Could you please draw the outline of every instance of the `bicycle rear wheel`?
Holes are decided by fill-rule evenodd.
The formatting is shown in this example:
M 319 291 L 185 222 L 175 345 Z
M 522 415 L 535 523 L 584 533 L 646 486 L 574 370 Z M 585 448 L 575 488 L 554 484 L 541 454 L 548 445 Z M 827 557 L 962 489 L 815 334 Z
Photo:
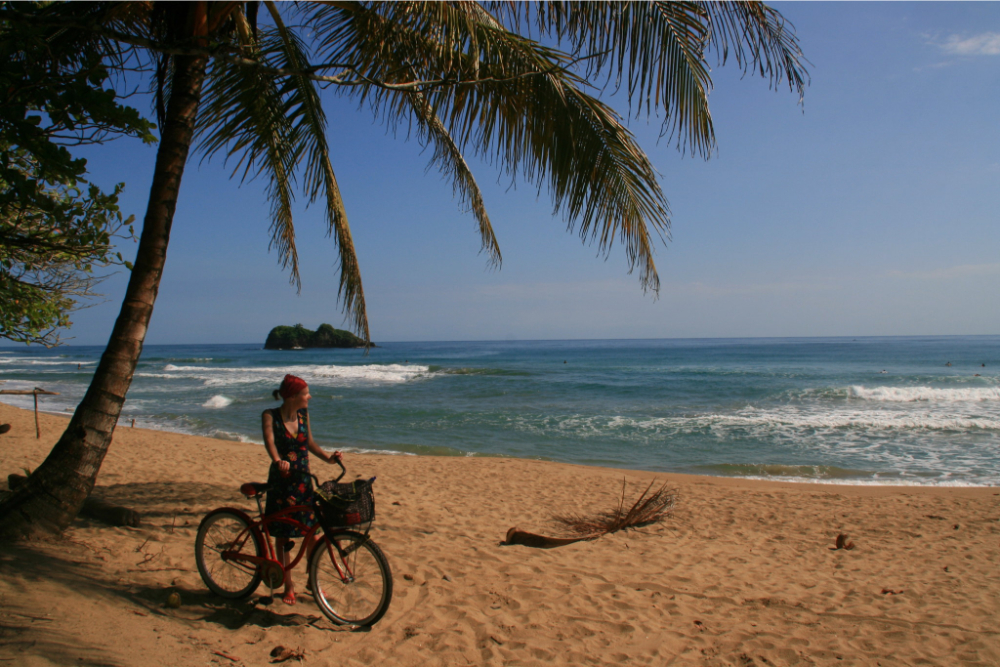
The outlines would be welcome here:
M 392 595 L 392 576 L 388 562 L 379 547 L 365 535 L 351 531 L 342 531 L 325 536 L 318 542 L 309 559 L 309 581 L 313 596 L 323 613 L 335 624 L 344 625 L 369 626 L 380 620 L 388 608 Z
M 263 546 L 256 531 L 250 529 L 250 520 L 241 512 L 230 509 L 219 509 L 208 514 L 202 521 L 197 534 L 195 545 L 196 564 L 203 580 L 211 591 L 225 598 L 236 599 L 247 597 L 255 591 L 263 579 L 258 564 L 235 560 L 233 556 L 243 555 L 260 557 L 263 553 Z

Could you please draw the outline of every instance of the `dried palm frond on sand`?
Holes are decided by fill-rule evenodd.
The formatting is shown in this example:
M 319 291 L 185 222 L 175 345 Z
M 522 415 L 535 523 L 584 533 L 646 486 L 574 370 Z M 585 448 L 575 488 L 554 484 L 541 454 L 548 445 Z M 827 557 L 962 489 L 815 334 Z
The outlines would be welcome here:
M 676 494 L 668 489 L 665 482 L 658 490 L 651 492 L 656 481 L 651 483 L 627 511 L 624 510 L 625 496 L 625 480 L 623 479 L 621 497 L 617 510 L 610 512 L 604 512 L 593 515 L 577 515 L 555 516 L 554 520 L 566 527 L 572 532 L 582 536 L 595 536 L 612 533 L 627 528 L 643 526 L 658 522 L 667 517 L 675 504 Z
M 657 491 L 650 493 L 656 481 L 650 483 L 628 511 L 624 511 L 625 493 L 625 480 L 623 479 L 621 497 L 617 510 L 589 516 L 581 515 L 555 516 L 554 520 L 570 529 L 577 537 L 562 538 L 550 537 L 525 531 L 515 527 L 510 528 L 502 545 L 519 545 L 546 549 L 589 540 L 627 528 L 643 526 L 660 521 L 668 516 L 674 505 L 676 498 L 675 493 L 667 489 L 666 482 Z

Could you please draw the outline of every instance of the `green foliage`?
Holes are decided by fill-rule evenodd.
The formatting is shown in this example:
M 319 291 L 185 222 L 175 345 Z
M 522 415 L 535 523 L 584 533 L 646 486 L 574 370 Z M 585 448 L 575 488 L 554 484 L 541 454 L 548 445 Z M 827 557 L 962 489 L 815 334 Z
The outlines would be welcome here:
M 69 314 L 75 307 L 77 298 L 93 296 L 92 289 L 101 279 L 93 274 L 95 268 L 127 263 L 113 250 L 112 237 L 127 225 L 131 236 L 131 218 L 124 220 L 117 204 L 122 187 L 121 183 L 108 195 L 92 184 L 84 192 L 75 182 L 49 184 L 37 177 L 42 167 L 23 150 L 0 146 L 0 264 L 0 336 L 19 342 L 58 345 L 57 329 L 70 326 Z
M 115 91 L 103 88 L 110 75 L 102 59 L 107 54 L 97 42 L 23 24 L 0 23 L 0 306 L 0 337 L 24 343 L 59 344 L 58 329 L 70 326 L 69 313 L 78 306 L 78 298 L 94 296 L 93 288 L 102 278 L 94 274 L 95 268 L 129 264 L 113 251 L 112 238 L 127 229 L 126 238 L 132 238 L 131 217 L 124 219 L 117 203 L 123 183 L 108 194 L 86 180 L 86 160 L 73 157 L 69 147 L 98 143 L 120 135 L 136 136 L 148 143 L 154 141 L 153 126 L 134 109 L 119 104 Z M 44 5 L 25 3 L 17 7 L 21 15 L 44 11 Z
M 366 346 L 365 341 L 349 331 L 338 329 L 324 323 L 315 331 L 305 328 L 301 323 L 293 326 L 277 326 L 272 329 L 265 342 L 265 349 L 326 348 L 361 348 Z

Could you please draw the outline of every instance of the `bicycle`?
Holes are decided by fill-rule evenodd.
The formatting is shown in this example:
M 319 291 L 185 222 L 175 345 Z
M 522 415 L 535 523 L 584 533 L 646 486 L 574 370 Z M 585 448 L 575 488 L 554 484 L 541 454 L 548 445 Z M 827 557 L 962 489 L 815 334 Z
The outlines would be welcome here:
M 304 556 L 311 537 L 322 527 L 323 533 L 308 556 L 308 576 L 307 593 L 311 593 L 322 612 L 336 625 L 371 626 L 383 617 L 391 601 L 393 585 L 391 571 L 385 555 L 368 535 L 374 518 L 374 500 L 369 487 L 374 478 L 368 481 L 368 516 L 342 512 L 332 515 L 346 523 L 368 523 L 363 533 L 338 525 L 331 525 L 330 504 L 322 505 L 318 494 L 312 506 L 297 505 L 269 514 L 264 513 L 261 499 L 271 489 L 267 483 L 246 483 L 241 486 L 240 493 L 257 501 L 258 519 L 237 508 L 225 507 L 210 511 L 200 523 L 195 544 L 196 564 L 203 580 L 212 592 L 227 599 L 243 599 L 255 592 L 263 580 L 273 590 L 282 585 L 286 571 L 294 568 Z M 268 526 L 277 523 L 289 524 L 303 532 L 302 543 L 296 556 L 286 567 L 281 566 Z M 322 521 L 310 528 L 293 518 L 294 513 L 313 510 Z M 342 473 L 331 483 L 336 484 L 347 472 L 338 460 Z

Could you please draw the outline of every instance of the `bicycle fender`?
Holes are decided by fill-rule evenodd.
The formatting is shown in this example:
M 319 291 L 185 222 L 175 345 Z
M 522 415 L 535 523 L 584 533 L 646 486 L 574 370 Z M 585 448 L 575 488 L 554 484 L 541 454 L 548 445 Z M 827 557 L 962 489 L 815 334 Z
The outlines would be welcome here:
M 238 508 L 232 507 L 222 507 L 214 510 L 205 515 L 199 525 L 199 531 L 201 530 L 201 526 L 213 516 L 224 512 L 237 514 L 246 521 L 251 531 L 260 542 L 261 545 L 267 545 L 262 532 L 256 524 L 255 520 L 248 514 L 244 511 Z

